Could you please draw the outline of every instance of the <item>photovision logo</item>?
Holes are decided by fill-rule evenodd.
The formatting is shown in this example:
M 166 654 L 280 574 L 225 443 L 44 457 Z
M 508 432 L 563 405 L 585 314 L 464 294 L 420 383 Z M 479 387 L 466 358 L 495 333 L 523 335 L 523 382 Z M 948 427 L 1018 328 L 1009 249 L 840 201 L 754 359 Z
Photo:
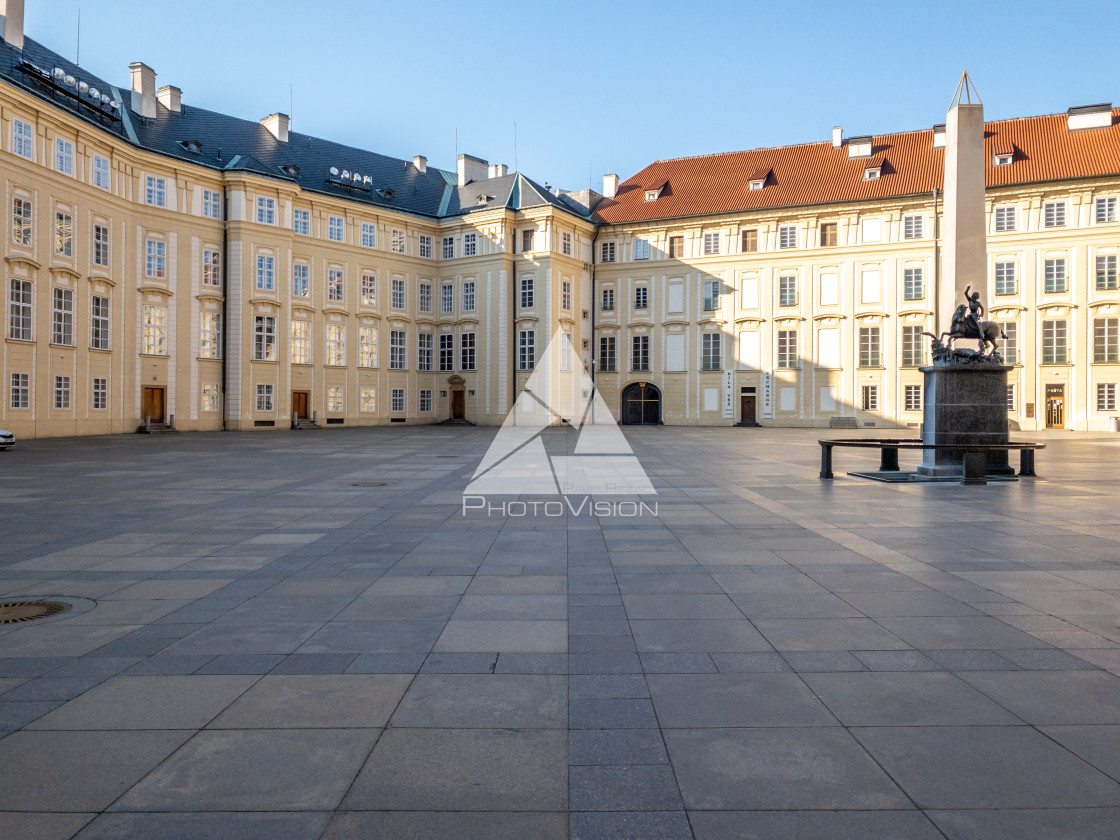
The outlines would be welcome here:
M 654 488 L 575 351 L 568 333 L 557 329 L 463 494 L 462 513 L 484 510 L 490 515 L 513 516 L 539 515 L 658 516 L 657 506 L 638 499 L 623 500 L 604 497 L 657 495 Z M 540 432 L 565 420 L 579 432 L 573 455 L 548 455 Z M 507 501 L 491 499 L 495 497 L 560 496 L 556 499 Z

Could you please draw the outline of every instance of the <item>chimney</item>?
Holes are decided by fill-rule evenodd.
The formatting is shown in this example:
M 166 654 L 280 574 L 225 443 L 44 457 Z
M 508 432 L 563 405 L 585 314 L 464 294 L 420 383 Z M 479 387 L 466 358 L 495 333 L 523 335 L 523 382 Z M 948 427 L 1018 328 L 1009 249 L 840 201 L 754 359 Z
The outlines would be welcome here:
M 270 115 L 259 122 L 280 142 L 287 143 L 289 139 L 289 115 L 277 112 Z
M 160 88 L 157 95 L 158 101 L 168 110 L 174 113 L 181 113 L 181 97 L 182 93 L 180 89 L 174 86 L 167 85 Z
M 946 124 L 938 124 L 933 127 L 933 149 L 944 148 L 946 141 L 945 136 L 946 128 Z
M 608 174 L 603 176 L 603 194 L 605 198 L 612 199 L 616 196 L 619 183 L 619 176 L 615 174 Z
M 12 48 L 23 51 L 24 46 L 24 0 L 0 0 L 0 14 L 3 40 Z
M 154 119 L 156 115 L 156 73 L 152 68 L 141 62 L 134 62 L 129 65 L 131 73 L 131 109 L 137 114 L 144 118 Z
M 508 166 L 505 164 L 493 164 L 488 166 L 488 178 L 496 178 L 505 176 L 508 172 Z
M 835 150 L 841 148 L 843 141 L 843 132 L 841 126 L 834 126 L 832 130 L 832 146 Z
M 1067 110 L 1067 128 L 1071 131 L 1094 128 L 1110 127 L 1112 123 L 1112 108 L 1111 103 L 1101 103 L 1101 104 L 1073 107 Z
M 460 153 L 457 160 L 457 176 L 458 186 L 462 187 L 473 181 L 486 180 L 488 172 L 488 162 L 480 158 Z
M 866 157 L 870 157 L 872 153 L 873 140 L 872 136 L 850 137 L 848 143 L 848 159 Z
M 415 168 L 421 173 L 426 173 L 427 165 L 427 158 L 421 155 L 417 155 L 413 157 L 412 162 Z

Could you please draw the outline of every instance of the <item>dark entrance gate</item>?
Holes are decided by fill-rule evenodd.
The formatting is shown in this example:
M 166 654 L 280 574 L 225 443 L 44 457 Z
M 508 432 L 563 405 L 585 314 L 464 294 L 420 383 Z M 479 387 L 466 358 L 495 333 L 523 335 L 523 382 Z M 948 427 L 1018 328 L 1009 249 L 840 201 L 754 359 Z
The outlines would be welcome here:
M 637 425 L 656 425 L 660 423 L 660 417 L 661 395 L 659 389 L 649 383 L 639 382 L 629 386 L 622 392 L 622 424 Z

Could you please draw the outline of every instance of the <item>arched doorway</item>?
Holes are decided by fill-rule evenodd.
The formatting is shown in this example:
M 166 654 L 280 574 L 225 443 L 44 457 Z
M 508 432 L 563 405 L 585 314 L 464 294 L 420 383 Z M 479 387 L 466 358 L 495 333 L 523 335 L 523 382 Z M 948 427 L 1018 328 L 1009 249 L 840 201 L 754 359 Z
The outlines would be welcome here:
M 661 394 L 658 388 L 648 383 L 640 382 L 626 387 L 622 394 L 622 423 L 634 425 L 656 425 L 660 423 Z

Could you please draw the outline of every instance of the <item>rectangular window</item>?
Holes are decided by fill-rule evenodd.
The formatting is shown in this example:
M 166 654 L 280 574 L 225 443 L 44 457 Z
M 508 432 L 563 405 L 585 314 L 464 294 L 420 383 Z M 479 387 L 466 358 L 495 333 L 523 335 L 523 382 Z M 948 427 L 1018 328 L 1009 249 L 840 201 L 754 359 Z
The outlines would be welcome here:
M 405 254 L 406 250 L 406 242 L 405 231 L 398 229 L 391 230 L 391 250 L 395 253 Z
M 1095 259 L 1095 286 L 1098 291 L 1118 290 L 1117 265 L 1117 255 L 1098 255 Z
M 566 232 L 562 234 L 562 254 L 566 256 L 572 256 L 572 235 Z
M 100 267 L 108 267 L 110 263 L 110 255 L 109 251 L 110 243 L 109 227 L 99 224 L 93 224 L 93 255 L 92 253 L 93 264 Z
M 520 304 L 521 308 L 526 309 L 533 308 L 535 300 L 534 293 L 534 278 L 530 277 L 522 277 L 520 285 Z
M 256 259 L 256 288 L 259 290 L 268 290 L 270 291 L 275 289 L 275 273 L 274 266 L 275 264 L 273 256 L 258 255 Z
M 904 385 L 904 410 L 909 411 L 922 411 L 922 385 Z
M 432 391 L 429 389 L 421 389 L 419 392 L 419 403 L 418 408 L 420 413 L 428 413 L 432 412 Z
M 253 359 L 261 361 L 276 361 L 276 318 L 269 316 L 254 316 L 254 352 Z
M 406 369 L 406 347 L 407 335 L 406 331 L 390 330 L 390 361 L 389 368 L 392 370 L 402 370 Z
M 922 268 L 906 268 L 904 271 L 904 300 L 921 300 L 924 296 L 924 280 Z
M 796 275 L 781 275 L 779 279 L 779 305 L 783 307 L 796 306 L 798 302 L 797 281 Z
M 1012 231 L 1016 230 L 1017 224 L 1017 207 L 1013 206 L 1004 206 L 995 208 L 995 230 L 999 232 Z
M 876 326 L 859 327 L 859 367 L 881 367 L 880 339 L 880 328 Z
M 603 242 L 601 245 L 601 263 L 608 263 L 616 261 L 616 242 Z
M 91 323 L 90 348 L 96 350 L 110 350 L 110 298 L 96 295 L 91 297 Z
M 614 304 L 614 289 L 602 289 L 602 311 L 613 311 L 615 307 Z
M 305 209 L 293 209 L 293 232 L 298 235 L 310 236 L 310 211 Z
M 146 176 L 145 183 L 145 203 L 152 206 L 161 207 L 166 207 L 166 179 L 153 176 Z
M 453 334 L 444 333 L 439 335 L 438 360 L 438 368 L 440 372 L 449 372 L 454 370 L 455 354 L 455 342 Z
M 1118 219 L 1118 208 L 1117 204 L 1118 200 L 1116 197 L 1103 197 L 1096 199 L 1095 206 L 1095 220 L 1098 224 L 1103 223 L 1116 222 Z
M 715 371 L 722 369 L 722 335 L 719 333 L 705 333 L 702 337 L 702 370 L 709 371 Z
M 454 236 L 442 237 L 441 246 L 441 259 L 453 259 L 455 256 L 455 240 Z
M 1016 264 L 1012 261 L 1002 261 L 995 264 L 995 295 L 1012 295 L 1016 293 Z
M 343 271 L 340 269 L 328 269 L 327 300 L 331 302 L 341 302 L 344 298 L 344 282 Z
M 71 215 L 63 212 L 56 212 L 55 239 L 55 252 L 60 255 L 70 258 L 73 254 L 73 224 Z
M 32 341 L 32 313 L 33 291 L 32 282 L 12 279 L 9 288 L 9 337 L 15 340 Z
M 464 233 L 463 242 L 463 256 L 466 257 L 478 255 L 478 238 L 477 233 Z
M 150 355 L 167 355 L 167 307 L 162 305 L 144 305 L 142 316 L 142 353 Z
M 461 364 L 461 370 L 466 371 L 472 371 L 476 369 L 476 335 L 474 332 L 462 333 L 460 342 L 461 356 L 460 360 Z
M 463 311 L 474 311 L 476 306 L 475 301 L 475 281 L 464 281 L 463 286 Z
M 572 285 L 570 281 L 564 280 L 562 283 L 562 289 L 561 306 L 562 310 L 570 312 L 572 308 Z
M 864 411 L 878 411 L 878 386 L 872 385 L 866 385 L 861 387 L 861 409 Z
M 1103 411 L 1114 412 L 1116 409 L 1116 384 L 1112 383 L 1106 384 L 1097 384 L 1097 411 Z
M 523 253 L 531 252 L 534 248 L 534 240 L 535 230 L 532 229 L 522 231 L 522 247 L 521 249 Z
M 73 161 L 74 147 L 72 142 L 60 138 L 56 138 L 55 145 L 55 169 L 64 174 L 69 175 L 73 175 Z
M 12 240 L 14 244 L 28 246 L 32 245 L 32 202 L 28 199 L 17 197 L 13 199 L 12 212 Z
M 1015 386 L 1011 384 L 1007 386 L 1007 410 L 1011 412 L 1015 411 L 1016 404 L 1015 403 Z
M 11 373 L 11 392 L 10 407 L 13 409 L 25 409 L 29 408 L 29 374 L 25 373 Z
M 704 311 L 717 311 L 720 307 L 721 285 L 719 280 L 704 281 Z
M 54 379 L 55 384 L 54 389 L 54 409 L 70 409 L 70 376 L 55 376 Z
M 148 239 L 145 244 L 145 273 L 147 277 L 158 279 L 166 279 L 166 243 L 158 240 Z
M 793 225 L 784 225 L 779 227 L 779 247 L 783 249 L 797 248 L 797 228 Z
M 708 232 L 703 234 L 703 251 L 704 255 L 715 255 L 720 253 L 720 232 Z
M 418 237 L 418 255 L 423 258 L 432 258 L 432 236 L 421 234 Z
M 23 121 L 15 117 L 12 122 L 12 152 L 28 159 L 33 159 L 33 132 L 31 124 Z
M 1063 320 L 1055 320 L 1051 321 L 1043 321 L 1043 335 L 1042 339 L 1043 353 L 1042 364 L 1065 364 L 1068 360 L 1067 333 L 1067 322 Z
M 371 248 L 376 248 L 377 239 L 376 234 L 376 225 L 364 222 L 361 225 L 361 243 L 362 247 Z
M 521 330 L 519 333 L 519 369 L 524 370 L 532 370 L 535 365 L 535 331 L 531 330 Z
M 432 371 L 433 367 L 433 336 L 428 333 L 418 333 L 417 371 Z
M 56 345 L 73 346 L 74 290 L 55 287 L 52 291 L 52 324 L 51 343 Z
M 221 252 L 216 250 L 208 249 L 204 249 L 202 253 L 202 285 L 216 287 L 221 285 Z
M 363 273 L 361 279 L 360 291 L 361 299 L 361 304 L 367 306 L 376 306 L 376 276 L 368 273 Z
M 418 301 L 420 312 L 432 312 L 432 284 L 423 282 L 419 284 Z
M 395 309 L 404 309 L 406 305 L 405 279 L 401 278 L 393 278 L 391 282 L 391 306 Z
M 907 215 L 903 217 L 903 231 L 904 239 L 919 239 L 924 237 L 924 216 L 917 214 L 912 215 Z
M 404 389 L 396 388 L 391 390 L 391 411 L 395 413 L 403 413 L 405 409 L 404 405 L 405 403 Z
M 599 370 L 605 372 L 613 372 L 617 370 L 616 338 L 612 336 L 600 337 L 599 356 Z
M 638 239 L 634 241 L 634 260 L 648 260 L 650 256 L 650 244 L 648 240 Z
M 669 236 L 669 258 L 682 258 L 685 256 L 684 251 L 684 236 Z
M 256 197 L 256 222 L 260 224 L 275 225 L 276 221 L 276 199 L 265 197 Z
M 345 366 L 346 362 L 345 345 L 345 326 L 341 324 L 327 324 L 326 329 L 326 350 L 325 365 L 330 366 Z
M 200 315 L 200 334 L 199 357 L 203 359 L 221 359 L 222 331 L 222 318 L 221 313 L 203 311 Z
M 103 378 L 93 378 L 92 383 L 92 410 L 105 410 L 107 407 L 107 379 Z
M 311 322 L 306 320 L 292 320 L 290 324 L 290 364 L 310 364 L 310 353 L 311 345 L 310 336 Z
M 648 309 L 648 287 L 644 286 L 635 287 L 635 298 L 634 305 L 635 309 Z
M 1044 293 L 1062 293 L 1067 291 L 1066 272 L 1066 260 L 1062 258 L 1044 259 Z
M 359 391 L 359 411 L 363 413 L 376 413 L 376 388 L 362 386 Z
M 95 154 L 93 158 L 92 173 L 92 181 L 94 186 L 105 190 L 109 190 L 111 185 L 109 160 L 103 156 Z
M 452 284 L 443 284 L 441 287 L 441 304 L 440 311 L 444 314 L 452 313 L 454 308 L 454 288 Z
M 1002 330 L 1005 337 L 1001 343 L 1000 352 L 1005 364 L 1014 365 L 1018 363 L 1017 336 L 1017 322 L 1005 322 L 1000 324 Z
M 309 265 L 295 263 L 292 268 L 293 275 L 292 284 L 292 295 L 298 297 L 309 297 Z
M 820 226 L 820 245 L 823 247 L 832 247 L 837 245 L 838 227 L 838 223 L 832 222 L 830 223 L 822 223 Z
M 342 217 L 328 216 L 328 240 L 338 242 L 344 242 L 345 237 L 344 224 L 344 220 Z
M 903 325 L 902 330 L 902 358 L 901 363 L 903 367 L 917 367 L 922 365 L 925 360 L 922 327 L 917 325 Z
M 1065 202 L 1047 202 L 1044 206 L 1044 224 L 1046 228 L 1055 227 L 1061 227 L 1066 225 L 1066 206 Z
M 757 229 L 748 229 L 742 231 L 741 235 L 742 243 L 742 253 L 752 253 L 758 251 L 758 233 Z
M 344 391 L 343 386 L 328 386 L 327 391 L 327 411 L 331 413 L 342 413 L 344 410 Z
M 650 371 L 649 337 L 644 335 L 640 335 L 632 337 L 632 350 L 631 369 L 634 371 Z
M 778 356 L 777 367 L 783 369 L 795 369 L 799 367 L 798 348 L 798 336 L 796 330 L 778 330 Z
M 215 219 L 221 219 L 221 193 L 212 190 L 204 189 L 202 195 L 202 212 L 204 217 Z
M 1114 318 L 1096 318 L 1094 322 L 1094 363 L 1113 363 L 1120 362 L 1120 344 L 1118 344 L 1118 326 L 1120 326 L 1120 319 Z
M 217 412 L 219 409 L 219 392 L 217 383 L 207 383 L 202 385 L 201 402 L 201 410 L 204 412 Z

